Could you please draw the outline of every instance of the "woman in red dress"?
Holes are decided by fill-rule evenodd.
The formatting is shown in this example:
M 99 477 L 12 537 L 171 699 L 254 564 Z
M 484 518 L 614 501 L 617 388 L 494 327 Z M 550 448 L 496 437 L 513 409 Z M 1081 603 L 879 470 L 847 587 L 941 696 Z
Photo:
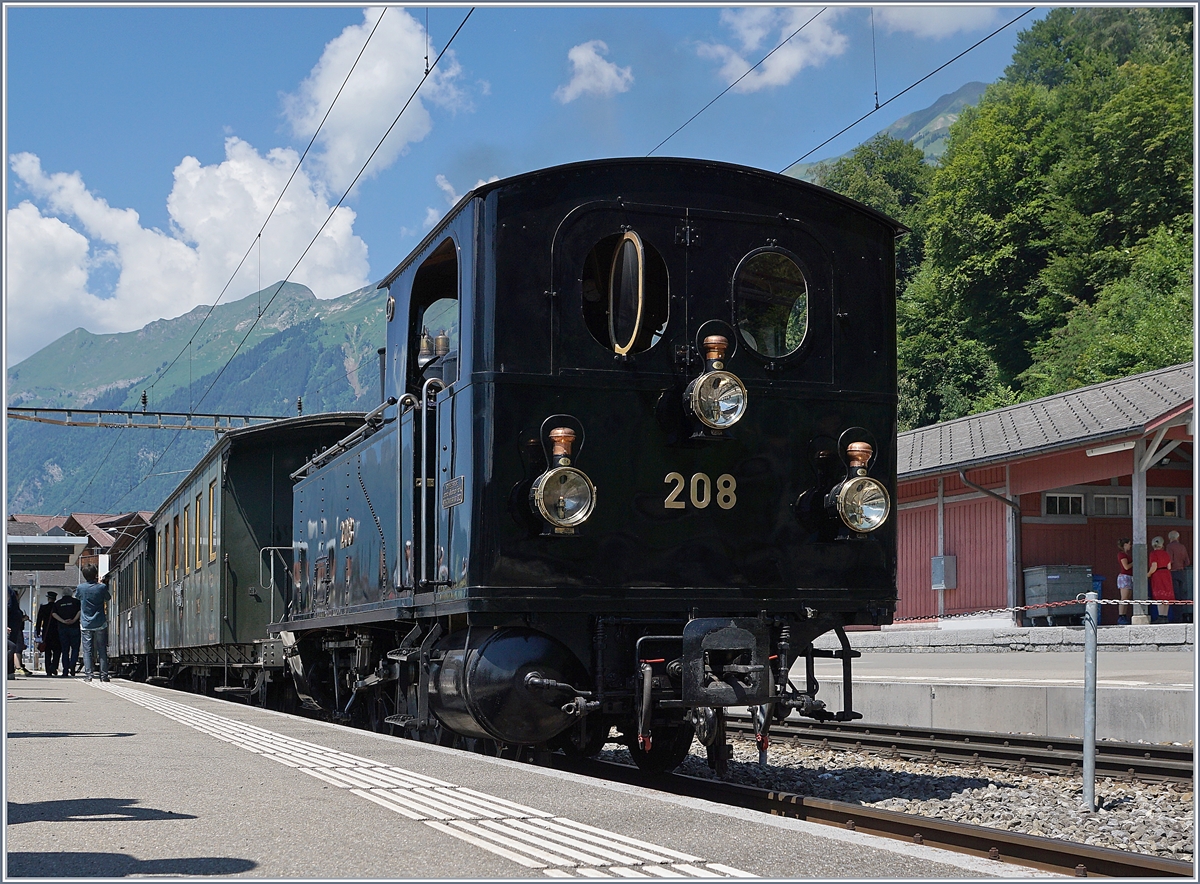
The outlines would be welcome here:
M 1155 600 L 1168 601 L 1175 599 L 1173 585 L 1170 570 L 1171 559 L 1169 553 L 1165 549 L 1164 539 L 1160 536 L 1155 536 L 1151 542 L 1152 549 L 1149 556 L 1149 566 L 1148 575 L 1150 583 L 1150 597 Z M 1151 609 L 1152 621 L 1168 618 L 1169 605 L 1157 605 L 1158 616 L 1154 617 L 1154 608 Z

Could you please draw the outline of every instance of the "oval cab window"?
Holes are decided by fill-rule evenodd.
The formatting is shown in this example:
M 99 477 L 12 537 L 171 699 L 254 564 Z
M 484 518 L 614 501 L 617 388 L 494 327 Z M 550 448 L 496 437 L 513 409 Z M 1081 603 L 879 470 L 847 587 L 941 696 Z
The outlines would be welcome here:
M 784 357 L 799 349 L 804 339 L 808 323 L 808 293 L 807 282 L 799 266 L 787 255 L 777 251 L 760 251 L 743 260 L 735 275 L 734 286 L 738 332 L 745 343 L 758 354 L 771 358 Z
M 585 263 L 582 279 L 583 311 L 588 330 L 597 341 L 620 356 L 646 351 L 657 342 L 665 330 L 669 311 L 669 297 L 666 266 L 660 255 L 635 232 L 631 230 L 602 239 L 590 252 Z

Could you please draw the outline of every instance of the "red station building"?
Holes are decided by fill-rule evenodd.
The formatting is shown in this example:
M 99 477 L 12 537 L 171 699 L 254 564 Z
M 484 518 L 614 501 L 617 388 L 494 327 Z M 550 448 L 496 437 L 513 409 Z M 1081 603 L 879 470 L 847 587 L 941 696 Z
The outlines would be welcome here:
M 1116 586 L 1118 539 L 1134 540 L 1134 573 L 1145 573 L 1149 538 L 1175 530 L 1193 555 L 1194 481 L 1194 363 L 1188 363 L 902 433 L 898 440 L 898 619 L 920 619 L 1017 607 L 1025 602 L 1025 569 L 1037 566 L 1086 566 L 1103 579 L 1103 598 L 1118 599 Z M 1103 623 L 1116 623 L 1117 606 L 1102 605 Z M 1145 598 L 1145 581 L 1134 581 L 1135 598 Z M 1148 622 L 1144 612 L 1134 622 Z

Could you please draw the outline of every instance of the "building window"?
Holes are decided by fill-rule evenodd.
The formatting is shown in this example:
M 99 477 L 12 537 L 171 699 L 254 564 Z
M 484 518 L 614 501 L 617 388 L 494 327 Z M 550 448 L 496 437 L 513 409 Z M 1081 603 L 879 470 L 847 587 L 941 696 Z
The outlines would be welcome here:
M 1131 512 L 1131 498 L 1127 495 L 1098 495 L 1094 495 L 1094 514 L 1098 516 L 1129 516 Z
M 1178 498 L 1174 497 L 1147 497 L 1147 517 L 1159 517 L 1174 518 L 1178 517 Z
M 1083 505 L 1084 499 L 1082 494 L 1046 494 L 1045 499 L 1045 515 L 1083 515 Z
M 217 556 L 215 539 L 216 527 L 216 490 L 217 480 L 215 479 L 210 482 L 209 489 L 209 503 L 208 560 L 211 562 L 215 560 Z

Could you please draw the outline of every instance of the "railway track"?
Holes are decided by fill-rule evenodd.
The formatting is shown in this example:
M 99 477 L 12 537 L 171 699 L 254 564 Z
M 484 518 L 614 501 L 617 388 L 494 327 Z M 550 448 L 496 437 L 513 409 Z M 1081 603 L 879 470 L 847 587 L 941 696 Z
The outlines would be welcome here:
M 934 847 L 1065 875 L 1138 878 L 1194 878 L 1194 865 L 1181 861 L 920 816 L 849 803 L 673 774 L 649 777 L 630 766 L 595 760 L 575 760 L 558 755 L 550 756 L 550 766 L 616 782 L 645 786 L 675 794 Z
M 519 757 L 534 764 L 755 811 L 886 837 L 1066 875 L 1135 878 L 1195 878 L 1194 864 L 1184 861 L 940 819 L 799 794 L 677 774 L 648 775 L 631 765 L 548 753 Z M 1040 753 L 1076 752 L 1081 758 L 1081 741 L 1037 739 L 1033 737 L 906 728 L 884 728 L 842 724 L 808 725 L 798 721 L 772 725 L 773 738 L 794 740 L 799 744 L 826 745 L 861 751 L 885 744 L 890 752 L 906 735 L 926 751 L 910 757 L 917 761 L 930 761 L 929 749 L 938 749 L 937 758 L 975 762 L 974 753 L 982 746 L 1024 751 L 1027 766 L 1035 748 Z M 1191 779 L 1191 749 L 1144 744 L 1106 743 L 1107 757 L 1123 759 L 1124 769 L 1132 774 L 1140 764 L 1174 762 L 1174 779 Z M 728 724 L 731 735 L 753 734 L 749 719 L 731 718 Z M 940 750 L 940 743 L 963 747 L 963 751 L 951 753 Z M 1187 761 L 1187 777 L 1182 774 L 1184 757 Z M 1063 766 L 1050 768 L 1062 773 Z
M 788 721 L 771 725 L 772 742 L 787 742 L 793 745 L 863 752 L 922 763 L 939 762 L 1008 769 L 1020 773 L 1080 774 L 1083 764 L 1082 740 L 1076 739 L 841 723 L 830 724 Z M 1096 776 L 1147 782 L 1185 782 L 1194 777 L 1194 750 L 1190 747 L 1105 741 L 1097 741 Z M 730 733 L 753 736 L 753 726 L 749 719 L 730 716 L 727 726 Z

